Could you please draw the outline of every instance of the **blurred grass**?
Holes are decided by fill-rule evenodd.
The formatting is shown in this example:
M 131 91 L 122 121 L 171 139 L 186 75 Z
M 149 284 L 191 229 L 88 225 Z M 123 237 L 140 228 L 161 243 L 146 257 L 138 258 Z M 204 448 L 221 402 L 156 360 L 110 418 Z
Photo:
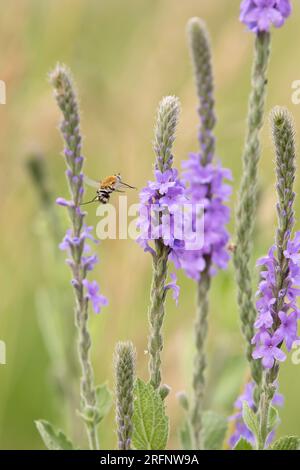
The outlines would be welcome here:
M 39 328 L 35 297 L 42 288 L 55 289 L 65 275 L 66 287 L 62 294 L 66 305 L 72 293 L 68 286 L 69 273 L 61 258 L 48 265 L 52 272 L 47 275 L 47 258 L 42 254 L 38 232 L 41 218 L 40 204 L 25 169 L 25 156 L 33 151 L 45 153 L 54 192 L 63 196 L 67 194 L 63 162 L 59 155 L 62 147 L 57 127 L 59 117 L 46 76 L 57 61 L 67 62 L 75 75 L 82 105 L 82 128 L 85 136 L 86 174 L 96 179 L 119 171 L 127 181 L 141 188 L 151 173 L 153 158 L 151 144 L 154 115 L 159 99 L 165 94 L 178 94 L 183 108 L 175 149 L 177 165 L 191 151 L 197 148 L 196 135 L 197 120 L 195 95 L 185 36 L 185 25 L 190 16 L 202 16 L 211 31 L 216 79 L 218 153 L 224 165 L 231 168 L 235 177 L 233 207 L 239 181 L 252 52 L 252 38 L 237 21 L 239 4 L 238 0 L 188 0 L 184 2 L 171 0 L 113 0 L 107 1 L 59 0 L 21 0 L 9 3 L 1 1 L 0 25 L 0 78 L 7 83 L 7 105 L 0 107 L 0 146 L 1 150 L 0 201 L 1 242 L 0 247 L 1 323 L 0 338 L 7 343 L 7 366 L 0 366 L 0 448 L 20 449 L 43 448 L 32 421 L 38 417 L 59 423 L 65 403 L 57 404 L 49 378 L 49 357 Z M 151 275 L 151 260 L 131 241 L 103 241 L 99 248 L 101 263 L 95 274 L 111 303 L 102 315 L 90 317 L 94 343 L 93 358 L 97 382 L 109 381 L 112 387 L 112 357 L 115 341 L 130 338 L 137 345 L 139 375 L 147 377 L 147 359 L 145 355 L 147 333 L 146 316 Z M 243 340 L 240 335 L 232 267 L 214 280 L 211 296 L 210 334 L 208 344 L 210 364 L 207 405 L 228 413 L 244 378 Z M 168 403 L 172 428 L 169 447 L 178 448 L 176 428 L 183 416 L 174 398 L 177 391 L 190 388 L 193 348 L 194 284 L 180 275 L 182 290 L 179 308 L 169 299 L 165 329 L 164 380 L 173 388 Z M 294 14 L 282 30 L 274 32 L 267 110 L 278 104 L 288 106 L 295 115 L 297 127 L 300 121 L 300 109 L 291 104 L 291 82 L 300 78 L 295 46 L 299 35 L 300 5 L 294 1 Z M 261 199 L 255 243 L 254 258 L 263 254 L 272 242 L 275 222 L 275 202 L 273 159 L 269 128 L 267 121 L 263 133 L 263 153 L 260 169 Z M 300 375 L 289 359 L 282 368 L 280 384 L 286 398 L 279 434 L 300 433 L 300 411 L 298 405 Z M 102 447 L 113 448 L 116 443 L 113 412 L 101 429 Z M 96 212 L 89 210 L 89 223 L 97 224 Z M 134 203 L 136 195 L 130 193 L 130 201 Z M 61 315 L 70 315 L 66 308 Z

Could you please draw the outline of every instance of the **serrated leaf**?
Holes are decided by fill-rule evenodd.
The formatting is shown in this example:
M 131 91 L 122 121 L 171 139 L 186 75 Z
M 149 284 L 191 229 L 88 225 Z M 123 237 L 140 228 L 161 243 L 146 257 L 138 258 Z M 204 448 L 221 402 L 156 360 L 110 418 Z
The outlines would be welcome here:
M 182 449 L 185 450 L 192 450 L 192 439 L 190 426 L 188 421 L 186 420 L 183 425 L 180 429 L 179 432 L 179 436 L 181 444 Z
M 65 435 L 61 430 L 57 429 L 48 422 L 44 420 L 35 421 L 36 426 L 38 430 L 47 449 L 52 450 L 73 450 L 75 449 L 73 445 L 69 439 Z
M 224 417 L 212 411 L 204 411 L 203 418 L 203 442 L 205 450 L 216 450 L 221 449 L 224 441 L 227 429 L 227 419 Z
M 169 420 L 165 413 L 165 408 L 164 403 L 158 391 L 155 390 L 150 383 L 145 383 L 138 378 L 135 385 L 135 396 L 133 420 L 133 424 L 134 428 L 132 441 L 135 448 L 141 450 L 162 450 L 166 448 L 169 430 Z
M 279 418 L 278 410 L 272 406 L 271 405 L 269 410 L 268 417 L 268 429 L 270 433 L 276 426 L 278 424 Z
M 253 410 L 251 409 L 246 401 L 244 401 L 243 404 L 243 419 L 245 423 L 249 430 L 253 433 L 256 438 L 258 438 L 259 434 L 259 426 L 258 419 Z
M 241 437 L 233 449 L 234 450 L 253 450 L 253 448 L 251 444 L 245 439 Z
M 271 447 L 271 450 L 300 450 L 300 438 L 297 436 L 287 436 L 279 438 Z
M 107 385 L 108 384 L 97 385 L 96 390 L 97 404 L 99 416 L 98 421 L 99 423 L 108 413 L 112 405 L 113 399 L 112 394 L 110 390 Z

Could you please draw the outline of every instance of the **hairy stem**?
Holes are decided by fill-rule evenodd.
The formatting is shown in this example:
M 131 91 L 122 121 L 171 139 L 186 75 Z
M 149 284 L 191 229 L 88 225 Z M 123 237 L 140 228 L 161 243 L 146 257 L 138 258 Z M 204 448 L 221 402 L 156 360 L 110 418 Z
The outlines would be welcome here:
M 253 233 L 257 209 L 257 169 L 261 151 L 260 146 L 260 133 L 263 123 L 267 80 L 266 76 L 270 52 L 270 33 L 259 33 L 256 37 L 254 62 L 252 76 L 252 88 L 249 103 L 247 132 L 243 157 L 243 171 L 238 200 L 236 219 L 236 248 L 234 254 L 234 262 L 238 291 L 238 302 L 240 313 L 242 331 L 246 340 L 246 355 L 249 362 L 252 377 L 257 385 L 261 385 L 262 372 L 260 362 L 252 360 L 252 347 L 251 342 L 254 332 L 254 324 L 256 313 L 253 296 L 252 270 L 250 264 Z M 259 393 L 255 391 L 256 402 Z
M 193 432 L 193 437 L 195 449 L 203 450 L 202 427 L 202 418 L 204 406 L 205 380 L 206 359 L 205 346 L 205 341 L 207 336 L 208 326 L 208 317 L 209 307 L 208 296 L 211 280 L 208 270 L 210 263 L 207 259 L 207 266 L 205 271 L 201 275 L 201 279 L 198 283 L 197 288 L 197 312 L 195 324 L 195 331 L 196 353 L 194 360 L 193 387 L 194 393 L 194 398 L 191 411 L 191 421 Z
M 150 326 L 150 330 L 148 346 L 150 357 L 149 363 L 150 381 L 154 388 L 158 389 L 161 383 L 161 354 L 163 347 L 162 327 L 165 313 L 165 302 L 166 292 L 165 287 L 168 271 L 167 265 L 168 261 L 169 249 L 165 246 L 161 240 L 156 240 L 155 243 L 156 253 L 153 257 L 153 271 L 152 284 L 150 298 L 150 306 L 148 315 Z
M 199 158 L 201 165 L 206 165 L 211 163 L 215 152 L 215 138 L 213 132 L 216 121 L 214 110 L 214 85 L 211 58 L 211 51 L 209 35 L 205 24 L 200 18 L 192 18 L 188 23 L 188 36 L 190 52 L 192 61 L 199 105 L 198 106 L 198 114 L 200 119 L 199 136 L 200 151 Z M 192 429 L 194 445 L 195 449 L 203 449 L 202 435 L 202 418 L 204 406 L 206 358 L 205 343 L 208 331 L 209 293 L 211 281 L 210 277 L 211 255 L 205 256 L 206 268 L 202 273 L 197 285 L 197 305 L 195 325 L 195 337 L 196 353 L 194 361 L 193 384 L 193 394 L 194 394 L 190 417 Z M 209 194 L 212 192 L 209 187 Z

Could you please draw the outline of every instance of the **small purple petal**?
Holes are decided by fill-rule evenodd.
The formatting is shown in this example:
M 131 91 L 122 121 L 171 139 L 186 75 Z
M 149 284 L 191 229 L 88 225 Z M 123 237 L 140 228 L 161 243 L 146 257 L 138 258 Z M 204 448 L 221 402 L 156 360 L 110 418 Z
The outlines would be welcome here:
M 58 197 L 56 200 L 56 204 L 61 205 L 59 206 L 70 207 L 75 207 L 75 205 L 73 201 L 70 201 L 65 199 L 61 197 Z

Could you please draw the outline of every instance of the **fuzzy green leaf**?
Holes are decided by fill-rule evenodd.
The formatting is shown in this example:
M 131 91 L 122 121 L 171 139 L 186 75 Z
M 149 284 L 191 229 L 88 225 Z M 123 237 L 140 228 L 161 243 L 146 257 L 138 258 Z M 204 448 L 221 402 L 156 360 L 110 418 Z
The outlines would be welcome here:
M 278 410 L 272 406 L 271 406 L 269 410 L 268 419 L 268 429 L 270 433 L 276 426 L 278 424 L 279 418 Z
M 35 423 L 38 430 L 47 449 L 52 450 L 73 450 L 75 449 L 73 445 L 70 440 L 66 437 L 64 433 L 53 426 L 48 422 L 44 420 L 36 420 Z
M 216 450 L 221 449 L 224 441 L 227 429 L 227 419 L 224 417 L 212 411 L 205 411 L 203 415 L 203 437 L 204 449 L 209 450 Z
M 253 448 L 251 444 L 245 439 L 244 438 L 240 438 L 238 442 L 236 444 L 233 450 L 253 450 Z
M 165 413 L 165 408 L 164 403 L 158 391 L 155 390 L 150 383 L 145 383 L 138 378 L 135 385 L 135 395 L 133 421 L 134 428 L 132 441 L 135 448 L 141 450 L 162 450 L 166 448 L 169 430 L 169 420 Z
M 259 434 L 259 425 L 257 416 L 255 414 L 246 401 L 244 401 L 243 404 L 243 419 L 245 423 L 249 430 L 253 433 L 256 438 L 258 438 Z
M 96 394 L 97 400 L 98 414 L 99 412 L 98 422 L 100 422 L 109 412 L 112 405 L 113 399 L 112 394 L 110 390 L 107 385 L 108 384 L 101 384 L 96 387 Z
M 287 436 L 279 438 L 271 447 L 271 450 L 300 450 L 300 438 L 297 436 Z

